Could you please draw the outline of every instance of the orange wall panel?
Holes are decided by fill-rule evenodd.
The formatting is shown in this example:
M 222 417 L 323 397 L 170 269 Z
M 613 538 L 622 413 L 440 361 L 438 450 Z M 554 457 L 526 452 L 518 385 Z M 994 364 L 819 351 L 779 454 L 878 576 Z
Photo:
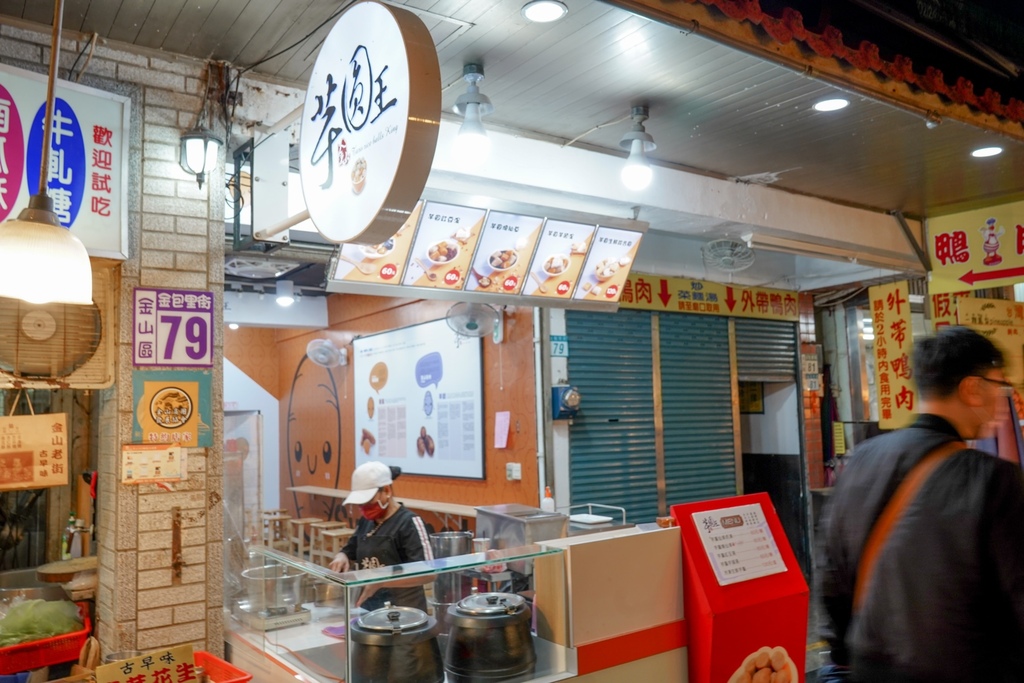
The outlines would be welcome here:
M 294 494 L 286 490 L 288 486 L 309 485 L 348 489 L 355 459 L 353 380 L 351 364 L 329 370 L 313 365 L 305 356 L 305 347 L 311 339 L 325 338 L 350 351 L 352 338 L 444 318 L 452 303 L 336 294 L 329 298 L 329 329 L 292 335 L 277 335 L 278 394 L 281 398 L 282 505 L 295 514 L 339 518 L 344 514 L 338 499 Z M 485 480 L 469 480 L 404 474 L 396 483 L 397 496 L 474 506 L 504 503 L 539 505 L 538 486 L 532 308 L 508 308 L 505 313 L 504 341 L 496 346 L 488 336 L 483 341 Z M 511 412 L 508 446 L 504 449 L 494 449 L 494 414 L 499 411 Z M 506 462 L 522 464 L 522 481 L 506 481 Z M 423 518 L 439 530 L 441 521 L 426 513 Z
M 224 338 L 224 356 L 244 373 L 272 395 L 280 399 L 278 372 L 279 358 L 275 330 L 267 328 L 242 327 L 236 330 L 225 329 Z

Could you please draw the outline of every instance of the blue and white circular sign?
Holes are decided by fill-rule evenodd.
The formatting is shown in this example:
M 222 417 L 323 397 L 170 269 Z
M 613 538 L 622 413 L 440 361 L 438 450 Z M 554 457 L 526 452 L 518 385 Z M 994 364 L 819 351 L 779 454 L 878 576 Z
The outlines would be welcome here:
M 440 117 L 440 77 L 436 51 L 428 30 L 414 13 L 371 0 L 356 3 L 342 14 L 324 42 L 313 69 L 305 98 L 300 139 L 300 172 L 303 194 L 313 223 L 324 237 L 335 242 L 381 243 L 390 237 L 400 228 L 422 194 L 433 158 Z

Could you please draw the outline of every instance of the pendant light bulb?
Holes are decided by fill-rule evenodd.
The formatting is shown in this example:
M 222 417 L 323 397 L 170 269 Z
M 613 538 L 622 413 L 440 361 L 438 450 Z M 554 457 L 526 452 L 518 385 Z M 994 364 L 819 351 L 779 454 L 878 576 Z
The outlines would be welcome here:
M 489 157 L 491 143 L 481 118 L 491 113 L 494 108 L 489 98 L 480 92 L 479 84 L 484 78 L 483 67 L 475 64 L 464 65 L 463 76 L 467 84 L 467 91 L 458 97 L 453 108 L 455 113 L 463 115 L 463 122 L 453 144 L 454 161 L 466 170 L 472 171 L 482 167 Z
M 0 272 L 0 296 L 24 301 L 34 304 L 54 303 L 83 305 L 92 304 L 92 266 L 87 250 L 79 238 L 63 226 L 54 211 L 54 203 L 46 192 L 49 175 L 53 120 L 55 116 L 55 86 L 60 55 L 63 0 L 55 0 L 51 44 L 51 54 L 44 119 L 43 149 L 40 162 L 38 191 L 29 198 L 28 205 L 16 219 L 0 223 L 0 250 L 4 264 Z
M 646 189 L 652 181 L 653 171 L 646 157 L 641 140 L 636 139 L 631 142 L 630 153 L 621 171 L 621 179 L 624 185 L 631 191 L 640 191 Z
M 629 154 L 620 174 L 621 179 L 626 188 L 632 191 L 640 191 L 646 189 L 651 183 L 653 176 L 653 170 L 645 153 L 656 149 L 653 137 L 645 130 L 644 123 L 649 117 L 649 109 L 645 104 L 631 108 L 632 127 L 622 138 L 619 144 L 624 149 L 629 150 Z
M 491 142 L 479 116 L 479 103 L 468 103 L 466 107 L 465 118 L 454 141 L 454 153 L 457 161 L 460 165 L 469 170 L 476 170 L 483 166 L 489 157 Z

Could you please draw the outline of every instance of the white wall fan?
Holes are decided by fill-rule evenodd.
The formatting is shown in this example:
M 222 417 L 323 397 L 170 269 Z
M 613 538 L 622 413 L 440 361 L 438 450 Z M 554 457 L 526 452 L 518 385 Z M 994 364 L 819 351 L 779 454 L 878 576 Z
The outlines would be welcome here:
M 458 302 L 451 307 L 446 316 L 447 325 L 461 337 L 478 338 L 490 335 L 496 344 L 502 343 L 503 335 L 503 328 L 504 310 L 487 304 L 480 303 Z
M 347 349 L 340 349 L 331 341 L 327 339 L 313 339 L 307 344 L 306 351 L 306 356 L 315 364 L 326 369 L 347 365 Z
M 0 298 L 0 388 L 48 388 L 97 389 L 112 386 L 114 379 L 114 341 L 117 323 L 114 307 L 116 279 L 111 268 L 93 265 L 93 305 L 50 304 L 36 305 L 13 299 Z

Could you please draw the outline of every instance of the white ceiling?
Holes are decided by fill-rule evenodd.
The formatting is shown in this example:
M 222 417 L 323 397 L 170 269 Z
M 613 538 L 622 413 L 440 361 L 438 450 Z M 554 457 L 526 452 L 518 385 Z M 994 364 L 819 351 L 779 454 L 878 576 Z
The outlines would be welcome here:
M 494 137 L 507 136 L 506 150 L 527 147 L 533 152 L 509 168 L 511 153 L 496 157 L 477 175 L 461 173 L 440 147 L 431 178 L 431 187 L 497 196 L 627 218 L 639 206 L 639 219 L 652 225 L 635 268 L 719 280 L 729 276 L 706 271 L 700 259 L 700 245 L 714 237 L 754 234 L 755 266 L 734 277 L 737 282 L 812 289 L 892 274 L 861 266 L 861 262 L 896 263 L 918 269 L 889 210 L 919 218 L 1016 199 L 1023 194 L 1017 170 L 1024 165 L 1024 144 L 950 119 L 930 129 L 921 114 L 849 93 L 850 107 L 830 115 L 812 111 L 813 102 L 842 91 L 807 75 L 595 0 L 564 0 L 570 11 L 565 20 L 545 25 L 531 24 L 519 14 L 523 0 L 397 0 L 424 20 L 437 46 L 446 112 L 463 89 L 462 68 L 469 61 L 483 64 L 486 76 L 481 89 L 494 102 L 495 112 L 485 120 Z M 97 34 L 99 38 L 218 60 L 303 88 L 324 37 L 347 0 L 66 0 L 64 29 Z M 647 126 L 658 146 L 651 156 L 659 168 L 653 189 L 630 197 L 617 183 L 617 166 L 626 155 L 618 146 L 631 104 L 648 103 L 652 114 Z M 771 253 L 758 238 L 788 238 L 820 246 L 849 239 L 864 224 L 886 232 L 874 251 L 860 258 L 846 247 L 828 254 L 829 260 Z M 52 5 L 41 0 L 0 0 L 0 16 L 50 24 Z M 1007 151 L 994 159 L 974 160 L 967 155 L 972 148 L 998 142 Z M 449 114 L 445 124 L 451 130 L 456 118 Z

